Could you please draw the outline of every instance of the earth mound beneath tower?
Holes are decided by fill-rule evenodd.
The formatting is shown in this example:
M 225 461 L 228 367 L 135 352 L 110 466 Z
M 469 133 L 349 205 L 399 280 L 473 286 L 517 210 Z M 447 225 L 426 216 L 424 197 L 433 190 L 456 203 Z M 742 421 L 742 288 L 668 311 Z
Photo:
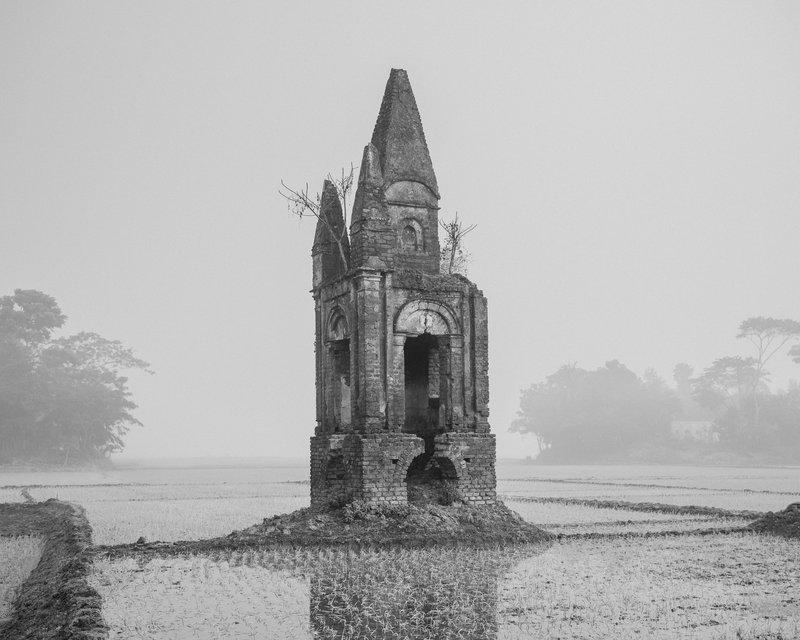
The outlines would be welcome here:
M 800 538 L 800 503 L 792 503 L 785 510 L 778 512 L 769 512 L 758 520 L 748 526 L 749 529 L 762 533 L 770 533 L 790 538 Z
M 321 509 L 302 509 L 289 514 L 274 516 L 246 529 L 229 534 L 228 540 L 286 542 L 299 546 L 357 545 L 377 545 L 426 546 L 438 544 L 469 544 L 480 546 L 499 544 L 534 543 L 550 540 L 551 535 L 527 521 L 500 502 L 486 505 L 473 505 L 457 502 L 447 506 L 422 499 L 417 502 L 405 505 L 374 505 L 358 501 L 351 502 L 339 508 Z
M 305 508 L 289 513 L 266 518 L 262 522 L 219 538 L 191 541 L 137 543 L 102 547 L 101 552 L 111 557 L 134 553 L 140 556 L 164 556 L 221 550 L 273 547 L 407 547 L 456 546 L 479 547 L 549 542 L 553 535 L 528 522 L 501 502 L 483 505 L 460 503 L 445 505 L 423 502 L 405 505 L 372 505 L 358 500 L 341 506 L 321 509 Z

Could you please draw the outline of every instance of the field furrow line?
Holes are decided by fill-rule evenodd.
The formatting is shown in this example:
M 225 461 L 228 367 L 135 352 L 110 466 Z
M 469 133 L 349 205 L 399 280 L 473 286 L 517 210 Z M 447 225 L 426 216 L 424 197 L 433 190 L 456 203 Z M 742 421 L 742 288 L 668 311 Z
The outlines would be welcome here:
M 681 515 L 696 515 L 735 519 L 757 519 L 764 516 L 765 512 L 745 510 L 728 510 L 715 507 L 710 507 L 695 505 L 674 505 L 661 503 L 639 502 L 632 502 L 617 500 L 606 500 L 554 497 L 540 497 L 509 495 L 502 495 L 502 499 L 508 501 L 569 504 L 608 509 L 622 509 L 634 511 L 654 512 Z
M 498 482 L 516 482 L 570 484 L 636 488 L 661 489 L 700 491 L 727 493 L 743 493 L 777 495 L 799 495 L 798 492 L 763 489 L 737 488 L 721 488 L 685 485 L 674 485 L 647 483 L 615 482 L 584 479 L 534 478 L 498 478 Z

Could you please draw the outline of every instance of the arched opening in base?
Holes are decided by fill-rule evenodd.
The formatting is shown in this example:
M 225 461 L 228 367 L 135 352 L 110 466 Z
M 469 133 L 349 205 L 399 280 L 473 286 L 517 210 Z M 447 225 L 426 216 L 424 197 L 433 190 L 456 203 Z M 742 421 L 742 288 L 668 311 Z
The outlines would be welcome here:
M 413 459 L 406 476 L 407 496 L 409 504 L 430 504 L 451 505 L 462 500 L 458 487 L 458 475 L 454 464 L 450 459 L 434 455 L 433 438 L 426 438 L 426 451 Z

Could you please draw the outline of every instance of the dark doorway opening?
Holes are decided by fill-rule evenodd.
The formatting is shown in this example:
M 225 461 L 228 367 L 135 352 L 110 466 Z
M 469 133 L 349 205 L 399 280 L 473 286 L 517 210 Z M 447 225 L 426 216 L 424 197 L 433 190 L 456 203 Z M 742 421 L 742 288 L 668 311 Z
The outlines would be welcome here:
M 350 386 L 351 382 L 350 361 L 350 339 L 335 340 L 330 343 L 333 364 L 332 397 L 334 420 L 337 432 L 343 426 L 351 425 L 351 397 Z
M 462 499 L 458 490 L 458 476 L 454 465 L 450 459 L 433 455 L 435 452 L 434 435 L 425 436 L 425 452 L 414 458 L 407 472 L 406 481 L 408 502 L 412 504 L 433 504 L 450 505 Z
M 440 399 L 442 395 L 441 356 L 439 340 L 434 336 L 426 334 L 406 339 L 404 350 L 405 400 L 405 431 L 422 436 L 440 431 Z

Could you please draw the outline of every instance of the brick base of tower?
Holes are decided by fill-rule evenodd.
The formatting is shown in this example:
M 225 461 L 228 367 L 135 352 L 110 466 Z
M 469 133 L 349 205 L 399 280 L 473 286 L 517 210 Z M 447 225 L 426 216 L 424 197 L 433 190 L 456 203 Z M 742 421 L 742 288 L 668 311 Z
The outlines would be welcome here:
M 457 489 L 461 498 L 468 503 L 483 504 L 493 503 L 496 499 L 496 483 L 495 470 L 496 448 L 494 435 L 463 432 L 449 432 L 434 436 L 431 449 L 426 453 L 425 441 L 416 435 L 403 433 L 383 433 L 363 434 L 355 433 L 315 436 L 311 438 L 311 507 L 322 508 L 359 500 L 372 504 L 402 505 L 408 503 L 408 486 L 409 468 L 421 459 L 431 459 L 440 467 L 447 469 L 448 478 Z

